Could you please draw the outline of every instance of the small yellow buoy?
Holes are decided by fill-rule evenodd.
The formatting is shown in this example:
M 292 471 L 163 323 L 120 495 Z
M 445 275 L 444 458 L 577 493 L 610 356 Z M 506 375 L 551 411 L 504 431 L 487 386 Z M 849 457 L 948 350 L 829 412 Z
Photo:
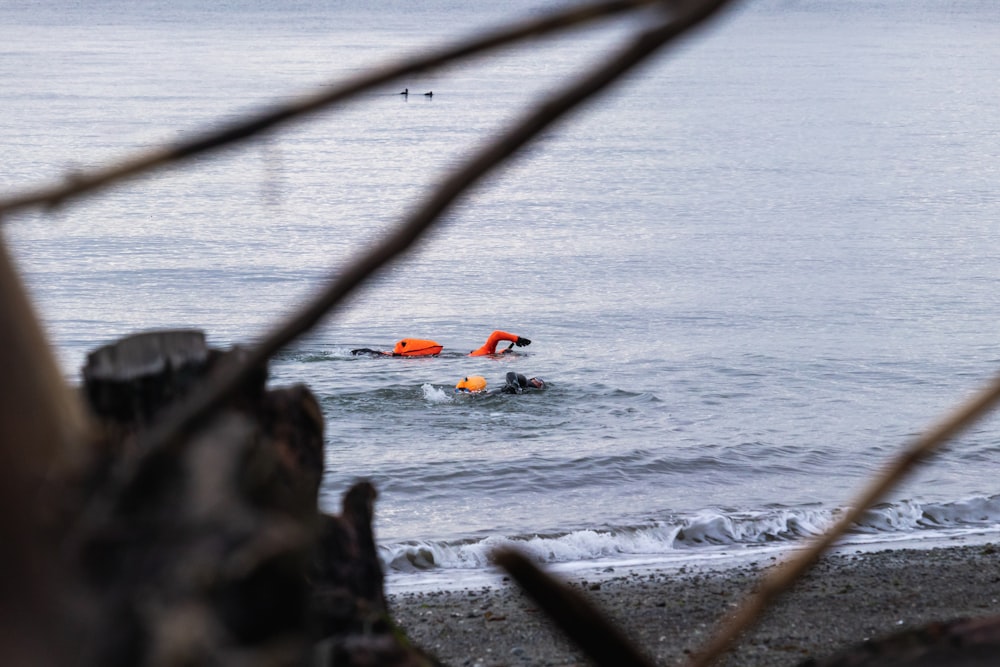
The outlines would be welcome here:
M 481 376 L 466 376 L 455 385 L 455 392 L 465 392 L 474 393 L 484 391 L 487 386 L 487 382 L 485 378 Z

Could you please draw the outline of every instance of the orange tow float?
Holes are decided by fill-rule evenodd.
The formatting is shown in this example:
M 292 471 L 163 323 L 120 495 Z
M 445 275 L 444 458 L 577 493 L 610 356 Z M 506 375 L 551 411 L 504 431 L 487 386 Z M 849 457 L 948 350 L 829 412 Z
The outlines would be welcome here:
M 425 339 L 406 338 L 397 342 L 394 347 L 392 354 L 394 356 L 431 356 L 438 355 L 444 347 L 433 340 Z
M 485 391 L 487 386 L 487 382 L 485 378 L 481 376 L 466 376 L 455 385 L 455 392 L 476 393 Z

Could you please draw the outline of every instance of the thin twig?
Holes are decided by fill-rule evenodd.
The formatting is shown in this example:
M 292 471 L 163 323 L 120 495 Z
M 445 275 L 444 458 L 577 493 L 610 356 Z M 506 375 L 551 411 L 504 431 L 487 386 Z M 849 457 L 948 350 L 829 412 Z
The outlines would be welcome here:
M 653 664 L 634 648 L 629 640 L 613 625 L 584 597 L 545 573 L 519 552 L 508 549 L 494 553 L 494 561 L 512 576 L 521 587 L 546 613 L 552 622 L 599 667 L 649 667 Z
M 855 524 L 864 512 L 876 503 L 902 480 L 915 466 L 929 458 L 937 449 L 985 416 L 1000 402 L 1000 375 L 978 393 L 908 446 L 854 500 L 852 505 L 829 531 L 814 540 L 810 546 L 789 559 L 763 579 L 754 595 L 749 596 L 730 618 L 722 624 L 703 649 L 695 653 L 689 664 L 693 667 L 705 667 L 731 648 L 741 634 L 759 621 L 764 610 L 782 593 L 789 589 L 842 536 Z
M 631 11 L 641 7 L 661 3 L 665 0 L 606 0 L 563 10 L 533 21 L 514 24 L 420 57 L 409 58 L 365 74 L 329 89 L 235 123 L 219 130 L 194 135 L 191 139 L 132 157 L 103 168 L 75 173 L 64 182 L 28 191 L 0 200 L 0 220 L 7 213 L 38 207 L 50 208 L 62 205 L 85 194 L 92 193 L 118 182 L 136 177 L 146 172 L 242 141 L 356 96 L 364 91 L 384 85 L 407 75 L 436 69 L 452 61 L 491 51 L 518 41 L 550 34 L 602 18 Z

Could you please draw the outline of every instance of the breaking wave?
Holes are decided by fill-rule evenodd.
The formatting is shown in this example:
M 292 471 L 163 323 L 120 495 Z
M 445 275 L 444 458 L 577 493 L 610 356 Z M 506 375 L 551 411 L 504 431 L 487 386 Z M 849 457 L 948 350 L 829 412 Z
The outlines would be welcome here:
M 490 536 L 482 539 L 451 542 L 410 542 L 380 545 L 382 560 L 389 572 L 400 573 L 455 569 L 484 569 L 490 567 L 490 554 L 499 547 L 515 547 L 540 562 L 551 564 L 697 552 L 708 547 L 751 547 L 759 545 L 793 542 L 821 534 L 838 519 L 842 510 L 802 509 L 779 509 L 755 513 L 706 511 L 682 519 L 651 522 L 647 525 L 578 530 L 562 533 L 509 536 Z M 1000 529 L 1000 495 L 954 502 L 921 504 L 913 501 L 881 504 L 864 513 L 848 535 L 862 540 L 880 536 L 885 538 L 919 532 Z

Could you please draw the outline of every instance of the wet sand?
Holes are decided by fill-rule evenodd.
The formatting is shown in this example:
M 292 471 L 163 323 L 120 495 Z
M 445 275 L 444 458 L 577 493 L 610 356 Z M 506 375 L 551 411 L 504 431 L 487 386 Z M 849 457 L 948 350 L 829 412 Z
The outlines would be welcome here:
M 906 549 L 828 556 L 789 593 L 785 595 L 719 664 L 746 667 L 796 666 L 811 658 L 824 659 L 857 644 L 937 621 L 1000 614 L 1000 546 L 990 544 L 922 550 Z M 390 596 L 391 613 L 413 641 L 451 667 L 476 666 L 587 665 L 580 654 L 549 626 L 545 616 L 511 582 L 502 587 L 439 592 L 401 593 Z M 569 580 L 573 585 L 614 621 L 655 664 L 663 665 L 683 664 L 690 652 L 698 649 L 774 561 L 768 559 L 726 570 L 688 568 L 679 572 L 610 572 L 599 581 Z

